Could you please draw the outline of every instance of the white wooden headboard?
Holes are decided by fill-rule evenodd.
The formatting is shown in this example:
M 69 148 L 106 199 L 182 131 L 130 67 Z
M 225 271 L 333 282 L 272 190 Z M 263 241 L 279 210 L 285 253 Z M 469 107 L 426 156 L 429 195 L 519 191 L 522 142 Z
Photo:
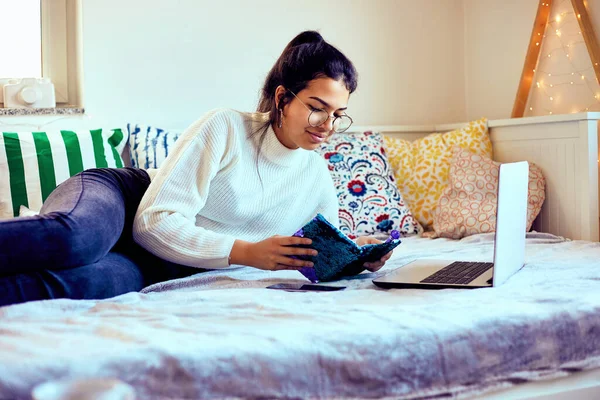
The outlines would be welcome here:
M 537 164 L 542 170 L 546 179 L 546 199 L 540 214 L 534 223 L 533 230 L 551 233 L 573 239 L 598 241 L 600 232 L 598 168 L 598 140 L 600 113 L 584 113 L 488 121 L 495 160 L 501 162 L 508 162 L 526 160 Z M 408 126 L 368 126 L 352 127 L 356 131 L 372 130 L 391 136 L 411 140 L 421 137 L 433 132 L 445 132 L 464 126 L 464 124 L 450 124 L 452 125 Z

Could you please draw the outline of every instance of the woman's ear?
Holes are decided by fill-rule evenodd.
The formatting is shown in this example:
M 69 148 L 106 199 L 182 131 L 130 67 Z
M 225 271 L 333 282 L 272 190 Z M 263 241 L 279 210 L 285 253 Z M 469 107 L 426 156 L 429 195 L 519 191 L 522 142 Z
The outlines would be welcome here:
M 283 108 L 283 104 L 281 103 L 285 94 L 286 90 L 284 86 L 283 85 L 279 85 L 276 89 L 274 98 L 277 110 L 278 109 Z

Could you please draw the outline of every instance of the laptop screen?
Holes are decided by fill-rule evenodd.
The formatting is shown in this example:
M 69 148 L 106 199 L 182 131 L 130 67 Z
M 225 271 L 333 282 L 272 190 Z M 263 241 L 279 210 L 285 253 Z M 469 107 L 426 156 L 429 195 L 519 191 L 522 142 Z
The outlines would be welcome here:
M 494 286 L 500 285 L 523 266 L 524 262 L 527 209 L 528 183 L 529 167 L 528 162 L 505 163 L 500 166 L 495 240 L 494 257 L 494 272 L 493 278 Z

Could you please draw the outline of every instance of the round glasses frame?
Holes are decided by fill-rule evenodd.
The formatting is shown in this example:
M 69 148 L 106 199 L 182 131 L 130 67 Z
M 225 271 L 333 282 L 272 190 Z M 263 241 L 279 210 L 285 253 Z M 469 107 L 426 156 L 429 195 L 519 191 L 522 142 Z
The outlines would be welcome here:
M 333 131 L 336 133 L 343 133 L 349 129 L 353 122 L 352 118 L 346 114 L 338 116 L 332 116 L 326 111 L 322 109 L 311 109 L 301 100 L 297 96 L 293 91 L 287 89 L 309 112 L 308 121 L 309 125 L 313 127 L 318 127 L 326 123 L 329 119 L 333 117 L 332 123 Z M 348 125 L 340 129 L 335 127 L 343 123 L 343 122 L 347 122 Z M 314 114 L 318 120 L 315 121 L 311 121 L 311 116 L 312 118 Z M 324 116 L 319 116 L 322 114 Z

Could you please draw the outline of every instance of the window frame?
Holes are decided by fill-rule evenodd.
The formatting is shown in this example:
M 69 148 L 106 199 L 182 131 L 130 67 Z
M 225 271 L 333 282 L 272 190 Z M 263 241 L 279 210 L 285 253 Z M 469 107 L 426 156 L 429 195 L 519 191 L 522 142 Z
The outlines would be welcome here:
M 66 107 L 83 107 L 82 90 L 82 49 L 81 0 L 40 0 L 41 10 L 41 37 L 42 77 L 51 79 L 54 85 L 57 106 Z

